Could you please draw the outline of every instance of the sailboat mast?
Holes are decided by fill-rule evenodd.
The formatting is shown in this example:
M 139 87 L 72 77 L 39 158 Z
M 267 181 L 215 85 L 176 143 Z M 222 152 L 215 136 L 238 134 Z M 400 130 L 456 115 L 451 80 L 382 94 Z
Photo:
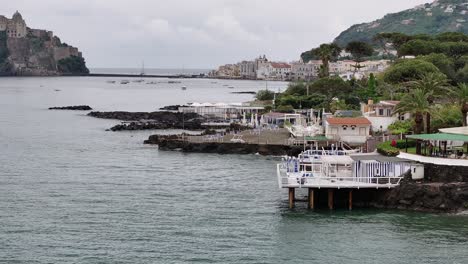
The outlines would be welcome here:
M 140 74 L 141 76 L 145 75 L 145 65 L 143 60 L 142 64 L 142 68 Z

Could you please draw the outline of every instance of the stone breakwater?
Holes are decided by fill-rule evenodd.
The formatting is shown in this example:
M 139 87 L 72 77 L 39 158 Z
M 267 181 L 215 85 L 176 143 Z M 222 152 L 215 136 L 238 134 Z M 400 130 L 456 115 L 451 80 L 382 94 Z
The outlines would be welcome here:
M 199 115 L 194 113 L 186 113 L 160 112 L 135 112 L 115 111 L 113 112 L 91 112 L 87 115 L 89 116 L 97 118 L 122 120 L 127 122 L 115 126 L 109 129 L 113 131 L 130 130 L 159 129 L 176 129 L 199 130 L 203 129 L 202 123 L 206 120 Z
M 55 107 L 51 107 L 47 109 L 52 110 L 72 110 L 85 111 L 89 111 L 93 109 L 90 106 L 86 105 L 79 105 L 77 106 L 73 106 Z
M 180 150 L 184 152 L 205 153 L 232 154 L 257 154 L 264 155 L 283 156 L 281 155 L 297 156 L 303 150 L 301 146 L 276 145 L 274 144 L 257 144 L 237 143 L 215 142 L 190 142 L 182 140 L 181 136 L 175 135 L 153 135 L 143 142 L 146 144 L 153 144 L 158 145 L 160 150 Z

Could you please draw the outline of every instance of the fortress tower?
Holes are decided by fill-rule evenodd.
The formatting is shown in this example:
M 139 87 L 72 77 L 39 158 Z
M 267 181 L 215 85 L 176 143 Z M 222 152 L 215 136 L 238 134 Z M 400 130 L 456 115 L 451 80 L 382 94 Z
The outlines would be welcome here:
M 21 38 L 25 37 L 27 33 L 27 29 L 26 24 L 20 13 L 16 11 L 13 16 L 12 19 L 9 19 L 4 16 L 0 16 L 0 31 L 6 31 L 7 36 L 10 38 Z

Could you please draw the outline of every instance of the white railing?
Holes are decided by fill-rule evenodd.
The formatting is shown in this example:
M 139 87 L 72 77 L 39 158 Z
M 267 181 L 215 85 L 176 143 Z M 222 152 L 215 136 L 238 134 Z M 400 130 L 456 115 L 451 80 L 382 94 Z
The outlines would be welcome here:
M 313 172 L 297 172 L 289 173 L 279 164 L 277 164 L 277 169 L 278 183 L 280 188 L 338 188 L 336 189 L 345 188 L 377 188 L 375 189 L 384 188 L 392 188 L 398 186 L 403 177 L 385 176 L 363 177 L 344 176 L 328 177 L 324 177 L 322 174 Z

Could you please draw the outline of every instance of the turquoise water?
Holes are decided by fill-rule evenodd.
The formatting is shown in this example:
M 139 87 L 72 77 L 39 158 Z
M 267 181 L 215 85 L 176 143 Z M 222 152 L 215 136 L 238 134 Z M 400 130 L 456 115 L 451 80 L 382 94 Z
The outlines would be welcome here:
M 163 84 L 154 86 L 132 83 L 126 86 L 108 84 L 102 78 L 1 78 L 0 86 L 0 263 L 321 263 L 468 263 L 468 216 L 456 216 L 375 210 L 308 211 L 303 202 L 291 211 L 287 205 L 287 194 L 278 190 L 274 165 L 278 158 L 244 155 L 189 154 L 159 151 L 156 147 L 140 144 L 154 131 L 113 133 L 104 131 L 119 121 L 95 119 L 85 116 L 86 112 L 50 111 L 46 107 L 80 104 L 89 104 L 97 110 L 117 110 L 150 111 L 164 105 L 189 101 L 209 102 L 250 100 L 252 95 L 233 95 L 220 83 L 216 84 L 203 80 L 183 80 L 188 88 L 185 94 L 179 87 Z M 228 82 L 240 90 L 255 90 L 263 88 L 264 82 Z M 284 83 L 276 83 L 275 89 L 284 87 Z M 160 131 L 167 134 L 175 131 Z

